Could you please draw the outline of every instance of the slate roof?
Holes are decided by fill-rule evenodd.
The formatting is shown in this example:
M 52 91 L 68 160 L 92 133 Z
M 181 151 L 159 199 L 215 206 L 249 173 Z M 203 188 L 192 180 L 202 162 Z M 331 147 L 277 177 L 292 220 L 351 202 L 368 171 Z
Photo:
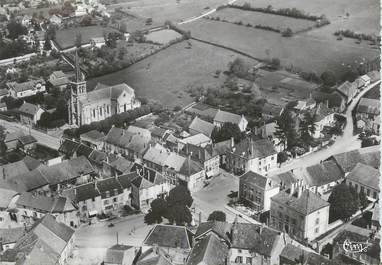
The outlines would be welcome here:
M 167 132 L 167 130 L 163 128 L 156 126 L 152 126 L 154 127 L 149 128 L 149 130 L 151 133 L 151 135 L 156 137 L 160 139 L 163 139 Z
M 12 256 L 13 260 L 8 260 L 14 262 L 18 265 L 53 264 L 57 264 L 63 250 L 66 246 L 74 234 L 74 230 L 63 224 L 55 221 L 54 217 L 48 214 L 38 221 L 35 224 L 29 232 L 19 239 L 12 251 L 15 254 Z
M 111 144 L 123 148 L 132 150 L 137 153 L 142 154 L 148 148 L 151 138 L 151 134 L 148 130 L 137 127 L 133 126 L 139 129 L 139 131 L 131 128 L 127 130 L 115 127 L 112 127 L 106 136 L 104 141 L 109 144 Z M 143 129 L 148 133 L 141 133 Z
M 22 145 L 26 145 L 28 144 L 35 143 L 38 141 L 31 135 L 25 135 L 18 138 L 18 139 Z
M 212 132 L 214 128 L 214 125 L 197 117 L 195 117 L 189 126 L 189 130 L 191 131 L 192 130 L 203 134 L 209 137 L 211 137 Z
M 16 162 L 7 164 L 0 166 L 0 182 L 3 180 L 7 180 L 12 179 L 17 176 L 26 173 L 30 171 L 30 170 L 27 165 L 23 160 L 21 160 Z
M 213 146 L 214 150 L 220 155 L 226 154 L 227 152 L 231 151 L 231 140 L 225 140 L 227 141 L 218 142 L 220 143 L 215 143 Z
M 232 224 L 231 223 L 216 221 L 207 221 L 209 222 L 204 222 L 199 225 L 196 232 L 195 233 L 195 237 L 196 239 L 212 232 L 228 242 L 230 242 L 231 239 L 229 235 L 231 231 Z
M 304 175 L 306 183 L 311 187 L 316 186 L 320 186 L 331 183 L 337 181 L 338 181 L 344 178 L 344 175 L 340 168 L 339 168 L 335 162 L 331 161 L 324 161 L 324 162 L 314 165 L 307 167 Z
M 0 209 L 6 209 L 14 196 L 18 193 L 17 192 L 12 190 L 0 188 Z
M 110 162 L 109 163 L 110 166 L 123 174 L 129 172 L 130 172 L 131 169 L 134 163 L 122 157 L 117 157 L 116 159 Z
M 41 108 L 39 106 L 26 102 L 24 104 L 19 107 L 19 109 L 18 109 L 20 113 L 25 115 L 32 116 L 36 115 L 37 111 Z
M 220 110 L 218 110 L 214 118 L 214 122 L 224 123 L 228 123 L 239 124 L 242 118 L 240 115 L 224 111 Z
M 269 103 L 265 103 L 262 109 L 262 113 L 268 115 L 276 117 L 280 115 L 283 109 L 283 107 L 281 106 Z
M 40 166 L 40 161 L 29 156 L 25 156 L 23 160 L 22 160 L 26 166 L 29 170 L 33 170 Z
M 131 87 L 124 83 L 112 86 L 107 86 L 99 83 L 94 89 L 94 90 L 87 93 L 87 97 L 83 99 L 80 99 L 80 102 L 84 105 L 88 104 L 92 104 L 99 101 L 110 100 L 117 100 L 124 92 L 131 96 L 135 95 L 134 94 L 134 91 Z
M 117 178 L 122 187 L 125 188 L 129 189 L 131 187 L 131 183 L 134 179 L 138 177 L 138 174 L 136 172 L 133 172 L 118 176 Z
M 272 155 L 277 154 L 276 150 L 274 148 L 273 144 L 267 139 L 252 140 L 247 138 L 246 138 L 234 146 L 234 150 L 232 150 L 234 154 L 246 157 L 250 159 L 257 158 L 265 158 Z
M 297 176 L 296 176 L 290 171 L 288 171 L 286 172 L 271 176 L 270 178 L 272 179 L 283 186 L 290 186 L 295 183 L 299 181 L 298 180 Z
M 94 183 L 87 183 L 89 184 L 85 184 L 75 187 L 75 198 L 77 202 L 84 201 L 100 196 L 100 194 L 96 188 Z
M 158 252 L 153 249 L 155 248 L 151 248 L 141 254 L 136 263 L 136 265 L 173 265 L 173 263 L 161 254 L 160 254 L 159 250 Z
M 93 149 L 86 145 L 82 144 L 80 144 L 76 150 L 77 157 L 78 156 L 83 156 L 87 158 L 91 156 L 90 155 L 93 151 Z
M 116 178 L 112 177 L 110 178 L 104 179 L 96 181 L 96 186 L 99 192 L 101 193 L 101 197 L 102 199 L 107 198 L 106 193 L 108 191 L 110 192 L 110 196 L 114 196 L 123 192 L 123 189 L 119 182 L 118 182 Z M 114 193 L 114 190 L 117 190 L 117 194 Z
M 355 93 L 356 93 L 357 89 L 357 88 L 354 83 L 350 83 L 349 81 L 345 81 L 345 82 L 338 87 L 337 86 L 337 91 L 338 91 L 344 96 L 348 98 L 352 98 Z
M 357 109 L 357 113 L 362 113 L 375 115 L 379 115 L 380 113 L 380 102 L 378 99 L 362 98 L 361 98 L 358 104 Z
M 181 140 L 182 143 L 187 144 L 187 143 L 195 145 L 200 145 L 205 144 L 211 142 L 211 139 L 207 136 L 204 134 L 200 133 L 188 137 Z
M 274 246 L 279 240 L 280 233 L 274 230 L 258 225 L 247 223 L 233 223 L 232 226 L 232 240 L 231 247 L 241 249 L 247 249 L 264 256 L 271 257 Z
M 150 246 L 154 246 L 174 248 L 178 248 L 188 250 L 192 248 L 192 234 L 187 228 L 182 226 L 166 225 L 159 224 L 154 226 L 154 227 L 150 232 L 144 241 L 144 244 Z
M 198 162 L 191 159 L 185 159 L 185 160 L 179 171 L 179 173 L 185 176 L 191 176 L 202 171 L 203 170 L 203 166 Z
M 20 196 L 16 202 L 16 205 L 21 208 L 25 207 L 26 208 L 32 209 L 36 209 L 43 212 L 51 212 L 54 206 L 56 201 L 54 198 L 41 195 L 32 195 L 34 194 L 27 192 L 23 192 Z
M 49 184 L 48 180 L 45 177 L 40 171 L 37 167 L 36 169 L 16 176 L 11 179 L 7 180 L 5 183 L 7 187 L 14 190 L 19 192 L 30 191 L 44 186 Z
M 80 144 L 80 143 L 77 142 L 72 140 L 66 139 L 61 143 L 61 144 L 58 150 L 60 152 L 67 155 L 67 156 L 71 157 L 76 151 Z
M 345 174 L 349 172 L 360 162 L 362 163 L 363 161 L 362 157 L 359 151 L 357 150 L 353 150 L 351 151 L 342 153 L 334 155 L 333 154 L 333 159 Z
M 122 264 L 124 257 L 124 252 L 129 249 L 133 247 L 131 246 L 123 245 L 119 245 L 117 244 L 107 249 L 106 254 L 104 261 L 105 263 L 116 264 Z
M 197 265 L 201 264 L 210 265 L 226 265 L 226 260 L 229 254 L 229 250 L 226 244 L 219 240 L 219 238 L 213 234 L 210 234 L 204 238 L 196 243 L 191 252 L 189 256 L 188 260 L 186 264 L 189 265 Z
M 2 239 L 2 243 L 5 244 L 16 243 L 26 232 L 26 231 L 25 227 L 16 227 L 18 228 L 14 228 L 0 229 L 0 238 Z
M 203 164 L 204 162 L 209 160 L 217 156 L 218 156 L 218 154 L 211 144 L 209 144 L 204 147 L 194 145 L 190 144 L 186 144 L 183 149 L 182 151 L 184 151 L 186 155 L 191 155 L 192 159 L 199 162 Z
M 186 112 L 200 116 L 213 120 L 218 110 L 214 108 L 211 106 L 201 103 L 197 103 L 190 108 L 186 109 Z
M 267 177 L 261 175 L 252 171 L 249 171 L 245 173 L 240 177 L 240 184 L 243 183 L 257 186 L 266 190 L 274 188 L 278 186 L 278 183 Z
M 379 182 L 380 174 L 379 170 L 367 165 L 365 165 L 361 163 L 357 163 L 357 164 L 352 171 L 348 174 L 346 179 L 349 180 L 357 182 L 365 186 L 375 189 L 379 190 Z
M 140 176 L 139 176 L 135 178 L 130 183 L 136 187 L 141 190 L 150 188 L 151 187 L 155 184 L 146 179 Z
M 304 255 L 306 259 L 306 254 L 308 253 L 304 250 L 296 246 L 289 243 L 283 248 L 283 249 L 281 253 L 280 254 L 280 258 L 283 258 L 293 262 L 300 260 L 300 258 L 304 257 Z
M 80 138 L 86 141 L 87 140 L 98 141 L 102 141 L 104 139 L 105 135 L 103 133 L 96 130 L 93 130 L 89 131 L 80 135 Z
M 304 190 L 299 198 L 296 197 L 292 195 L 292 196 L 285 192 L 286 191 L 281 191 L 277 194 L 271 197 L 271 201 L 275 201 L 280 204 L 293 209 L 299 213 L 305 215 L 305 216 L 322 208 L 329 206 L 329 203 L 322 199 L 316 194 L 308 190 Z
M 334 113 L 335 112 L 326 105 L 327 104 L 322 103 L 321 102 L 315 110 L 315 122 L 318 122 L 322 120 L 328 116 Z

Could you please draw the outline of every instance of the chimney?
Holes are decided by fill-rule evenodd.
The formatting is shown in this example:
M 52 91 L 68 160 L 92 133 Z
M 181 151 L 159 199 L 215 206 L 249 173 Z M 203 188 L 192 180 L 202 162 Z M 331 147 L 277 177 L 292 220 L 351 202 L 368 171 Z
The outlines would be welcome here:
M 302 194 L 302 187 L 300 186 L 299 185 L 298 190 L 297 198 L 300 198 Z
M 329 108 L 329 100 L 326 100 L 326 107 Z
M 235 145 L 234 141 L 234 137 L 231 137 L 231 147 L 232 149 Z

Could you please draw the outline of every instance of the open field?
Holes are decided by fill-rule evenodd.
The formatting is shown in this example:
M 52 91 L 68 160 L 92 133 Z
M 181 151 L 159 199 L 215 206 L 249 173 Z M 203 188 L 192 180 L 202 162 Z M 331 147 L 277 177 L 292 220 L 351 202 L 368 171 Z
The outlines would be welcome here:
M 91 38 L 103 37 L 105 33 L 113 32 L 117 31 L 115 30 L 107 27 L 95 26 L 89 26 L 87 27 L 82 27 L 59 30 L 58 30 L 56 34 L 56 42 L 62 50 L 63 49 L 73 47 L 75 44 L 77 34 L 81 34 L 82 39 L 81 44 L 85 44 L 89 43 Z
M 289 28 L 294 32 L 300 31 L 306 29 L 310 27 L 314 27 L 316 23 L 312 21 L 304 19 L 299 19 L 283 16 L 251 11 L 247 11 L 234 8 L 225 8 L 218 11 L 211 16 L 215 18 L 219 17 L 221 20 L 225 20 L 229 22 L 242 22 L 243 26 L 247 25 L 249 22 L 252 26 L 259 25 L 273 27 L 271 28 L 282 30 Z
M 112 4 L 107 6 L 108 10 L 113 10 L 116 8 L 121 7 L 124 9 L 141 17 L 148 18 L 152 18 L 154 23 L 163 23 L 167 20 L 174 22 L 179 22 L 186 19 L 199 15 L 228 2 L 227 0 L 181 0 L 178 2 L 175 0 L 138 0 L 134 1 L 126 1 L 123 3 L 116 4 Z
M 278 33 L 215 21 L 205 20 L 200 20 L 194 22 L 182 25 L 182 29 L 190 30 L 193 37 L 230 47 L 249 54 L 259 59 L 279 58 L 282 65 L 290 67 L 292 65 L 296 70 L 313 71 L 319 73 L 324 71 L 331 70 L 335 72 L 339 75 L 347 69 L 347 65 L 354 65 L 356 60 L 360 62 L 362 58 L 373 59 L 379 56 L 379 50 L 371 48 L 367 43 L 355 44 L 353 39 L 345 39 L 341 41 L 336 41 L 334 37 L 330 40 L 307 35 L 311 32 L 315 32 L 320 29 L 315 29 L 307 33 L 299 34 L 290 38 L 283 37 Z
M 224 71 L 227 67 L 228 63 L 239 57 L 236 53 L 194 41 L 189 41 L 192 45 L 190 49 L 188 42 L 185 41 L 174 45 L 135 64 L 121 71 L 89 80 L 88 83 L 89 88 L 94 87 L 98 81 L 107 84 L 116 84 L 124 82 L 134 88 L 138 97 L 144 97 L 159 101 L 163 104 L 172 107 L 179 105 L 183 106 L 193 101 L 186 91 L 194 87 L 214 87 L 219 86 L 224 82 L 225 78 L 222 73 L 218 79 L 214 77 L 216 70 L 220 70 Z M 256 61 L 247 59 L 251 63 L 255 65 Z
M 165 29 L 166 30 L 155 31 L 150 33 L 145 36 L 148 41 L 153 41 L 151 42 L 162 44 L 166 44 L 178 38 L 182 37 L 182 35 L 177 32 L 173 30 Z

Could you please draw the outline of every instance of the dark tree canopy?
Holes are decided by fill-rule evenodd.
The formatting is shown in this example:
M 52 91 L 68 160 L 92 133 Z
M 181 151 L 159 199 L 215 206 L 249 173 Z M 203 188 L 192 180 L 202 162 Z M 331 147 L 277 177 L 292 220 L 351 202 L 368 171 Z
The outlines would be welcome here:
M 324 85 L 328 86 L 332 86 L 336 85 L 337 81 L 337 79 L 334 73 L 330 71 L 326 71 L 321 74 L 321 79 Z
M 146 224 L 148 224 L 161 223 L 163 219 L 162 218 L 162 217 L 166 217 L 168 213 L 168 207 L 167 203 L 164 199 L 160 198 L 156 199 L 151 202 L 151 208 L 148 213 L 148 214 L 145 215 L 144 220 Z
M 238 142 L 242 139 L 242 134 L 239 128 L 236 124 L 230 123 L 224 123 L 222 127 L 221 128 L 215 127 L 212 132 L 211 137 L 212 139 L 215 143 L 231 139 L 232 136 L 236 142 Z
M 26 35 L 28 32 L 27 28 L 25 27 L 20 23 L 15 20 L 11 20 L 7 25 L 8 35 L 9 38 L 15 40 L 13 39 L 17 39 L 20 35 Z
M 344 183 L 342 183 L 334 188 L 328 200 L 330 204 L 330 220 L 334 221 L 340 219 L 344 220 L 348 220 L 359 208 L 360 204 L 359 197 L 355 190 Z
M 226 214 L 224 212 L 220 211 L 213 211 L 208 217 L 208 221 L 218 221 L 225 222 L 226 220 Z

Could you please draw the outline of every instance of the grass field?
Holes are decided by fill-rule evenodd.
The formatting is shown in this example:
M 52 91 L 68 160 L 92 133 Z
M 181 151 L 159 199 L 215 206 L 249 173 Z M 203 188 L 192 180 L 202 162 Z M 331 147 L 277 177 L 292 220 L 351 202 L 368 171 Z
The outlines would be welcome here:
M 185 19 L 199 15 L 228 2 L 227 0 L 179 0 L 179 3 L 175 0 L 137 0 L 135 1 L 127 1 L 123 3 L 109 5 L 107 6 L 108 10 L 113 10 L 118 7 L 122 7 L 124 9 L 141 17 L 148 18 L 152 18 L 154 23 L 163 23 L 167 20 L 174 22 L 179 22 Z
M 348 64 L 354 65 L 355 61 L 361 62 L 362 58 L 371 59 L 376 58 L 379 54 L 379 50 L 369 47 L 366 43 L 356 44 L 350 39 L 345 39 L 341 41 L 337 41 L 333 38 L 330 40 L 309 35 L 305 33 L 296 35 L 290 38 L 286 38 L 277 33 L 258 29 L 250 28 L 232 24 L 215 21 L 205 20 L 201 20 L 182 25 L 183 29 L 190 30 L 192 36 L 201 39 L 227 46 L 249 54 L 260 59 L 266 59 L 275 57 L 280 59 L 282 65 L 287 66 L 293 65 L 297 70 L 312 71 L 319 73 L 330 69 L 339 75 L 346 70 Z M 317 31 L 315 29 L 307 33 Z
M 64 49 L 72 47 L 75 45 L 76 37 L 78 33 L 81 34 L 82 39 L 81 44 L 85 44 L 89 43 L 91 38 L 102 37 L 103 37 L 105 33 L 113 32 L 117 30 L 115 30 L 110 28 L 98 26 L 89 26 L 87 27 L 82 27 L 74 28 L 59 30 L 56 33 L 56 43 L 61 47 L 59 48 Z
M 92 79 L 88 81 L 89 88 L 94 87 L 98 81 L 107 84 L 117 84 L 122 82 L 126 83 L 135 89 L 137 96 L 160 101 L 163 104 L 172 107 L 179 105 L 183 106 L 193 101 L 186 91 L 191 88 L 203 86 L 206 87 L 219 87 L 224 82 L 225 78 L 222 73 L 218 79 L 214 77 L 216 70 L 220 70 L 224 71 L 229 63 L 239 56 L 235 53 L 194 41 L 190 41 L 192 47 L 188 49 L 188 43 L 184 42 L 178 43 L 127 68 L 118 72 Z M 255 64 L 255 60 L 247 60 L 251 63 Z
M 179 33 L 173 30 L 165 29 L 166 30 L 155 31 L 150 33 L 145 36 L 147 40 L 157 43 L 162 44 L 166 44 L 173 40 L 178 39 L 176 38 L 183 37 Z
M 218 17 L 222 20 L 226 20 L 230 22 L 237 22 L 241 21 L 243 25 L 247 25 L 249 22 L 252 26 L 257 25 L 269 26 L 276 29 L 282 30 L 288 28 L 292 29 L 293 32 L 301 31 L 307 28 L 315 26 L 316 23 L 313 21 L 302 19 L 291 18 L 289 17 L 263 13 L 259 12 L 247 11 L 234 8 L 225 8 L 218 11 L 211 16 Z

